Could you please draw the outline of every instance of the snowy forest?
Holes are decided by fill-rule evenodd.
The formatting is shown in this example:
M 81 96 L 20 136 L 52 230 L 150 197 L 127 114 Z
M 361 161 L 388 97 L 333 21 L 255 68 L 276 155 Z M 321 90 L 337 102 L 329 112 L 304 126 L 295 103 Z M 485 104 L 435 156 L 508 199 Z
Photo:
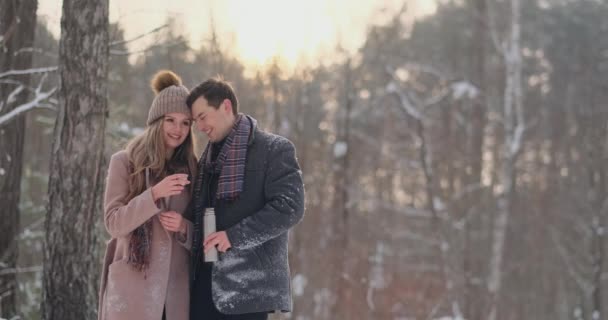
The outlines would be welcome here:
M 219 74 L 235 86 L 242 112 L 253 115 L 264 129 L 285 136 L 295 143 L 306 186 L 305 218 L 291 231 L 289 253 L 295 309 L 289 314 L 272 315 L 272 319 L 319 320 L 353 319 L 564 320 L 608 320 L 608 244 L 605 235 L 608 215 L 608 0 L 439 0 L 435 13 L 413 20 L 409 18 L 407 1 L 384 22 L 367 26 L 364 43 L 353 53 L 336 44 L 335 50 L 313 65 L 285 68 L 279 56 L 255 72 L 248 72 L 226 39 L 213 30 L 201 45 L 191 44 L 176 19 L 169 17 L 165 24 L 141 36 L 155 41 L 136 53 L 127 46 L 138 39 L 125 38 L 123 25 L 108 22 L 108 1 L 64 0 L 60 38 L 52 34 L 45 19 L 36 19 L 37 0 L 0 0 L 0 319 L 95 319 L 102 254 L 109 237 L 103 226 L 102 196 L 109 157 L 143 129 L 153 96 L 148 81 L 158 69 L 171 69 L 181 76 L 188 88 Z M 199 156 L 207 140 L 199 135 L 196 152 Z M 84 16 L 94 18 L 81 28 Z

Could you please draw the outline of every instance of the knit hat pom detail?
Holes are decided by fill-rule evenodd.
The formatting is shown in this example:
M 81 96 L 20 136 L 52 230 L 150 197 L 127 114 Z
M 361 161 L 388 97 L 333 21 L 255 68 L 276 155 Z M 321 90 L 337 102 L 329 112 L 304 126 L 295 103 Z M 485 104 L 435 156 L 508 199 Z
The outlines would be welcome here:
M 152 90 L 157 94 L 161 92 L 164 89 L 171 86 L 178 86 L 182 84 L 181 78 L 173 72 L 168 70 L 161 70 L 154 75 L 150 83 Z

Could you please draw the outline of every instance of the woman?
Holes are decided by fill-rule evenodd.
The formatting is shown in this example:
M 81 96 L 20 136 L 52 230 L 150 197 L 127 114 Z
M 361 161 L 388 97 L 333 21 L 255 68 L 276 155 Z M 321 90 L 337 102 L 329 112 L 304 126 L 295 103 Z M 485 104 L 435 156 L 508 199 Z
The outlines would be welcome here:
M 124 150 L 118 152 L 111 157 L 107 178 L 104 202 L 104 224 L 112 239 L 108 242 L 100 286 L 99 320 L 139 319 L 152 320 L 187 320 L 189 316 L 189 253 L 192 236 L 192 224 L 182 217 L 191 197 L 188 177 L 195 176 L 196 164 L 193 148 L 193 137 L 191 131 L 191 114 L 186 104 L 188 91 L 181 83 L 181 78 L 169 71 L 161 71 L 152 78 L 151 85 L 156 94 L 149 112 L 146 130 L 130 142 Z

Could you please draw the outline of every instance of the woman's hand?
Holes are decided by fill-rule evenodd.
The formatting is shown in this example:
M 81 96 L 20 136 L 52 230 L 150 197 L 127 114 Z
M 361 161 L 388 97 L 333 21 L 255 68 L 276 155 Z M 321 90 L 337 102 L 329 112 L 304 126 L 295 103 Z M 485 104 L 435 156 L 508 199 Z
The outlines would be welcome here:
M 171 196 L 180 194 L 183 190 L 185 185 L 189 184 L 188 178 L 188 174 L 174 174 L 166 177 L 161 181 L 151 188 L 153 200 L 156 202 L 158 199 Z
M 159 217 L 162 227 L 168 231 L 175 232 L 179 232 L 183 234 L 186 234 L 187 225 L 181 214 L 174 211 L 168 211 L 159 214 Z

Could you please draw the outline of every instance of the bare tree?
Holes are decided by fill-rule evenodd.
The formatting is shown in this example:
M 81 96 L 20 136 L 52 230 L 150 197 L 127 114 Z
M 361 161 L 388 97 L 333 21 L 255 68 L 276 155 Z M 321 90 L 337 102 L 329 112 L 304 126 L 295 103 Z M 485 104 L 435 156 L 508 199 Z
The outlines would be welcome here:
M 6 269 L 16 268 L 18 252 L 17 236 L 20 224 L 19 213 L 20 188 L 22 172 L 23 147 L 25 131 L 25 116 L 19 116 L 5 126 L 0 126 L 0 182 L 0 218 L 2 222 L 0 229 L 0 272 Z M 19 50 L 31 47 L 33 43 L 36 23 L 37 0 L 26 0 L 22 1 L 6 0 L 0 2 L 0 72 L 5 73 L 10 70 L 30 68 L 32 63 L 32 52 L 25 52 L 16 54 Z M 0 118 L 7 117 L 21 105 L 26 103 L 29 92 L 28 88 L 30 79 L 29 74 L 11 76 L 11 78 L 0 81 Z M 17 286 L 15 273 L 11 272 L 0 275 L 0 316 L 13 316 L 16 312 L 16 296 Z
M 351 182 L 351 172 L 352 153 L 348 152 L 352 142 L 351 131 L 351 120 L 354 103 L 354 94 L 355 88 L 353 70 L 351 59 L 347 58 L 341 71 L 343 79 L 343 86 L 339 99 L 340 103 L 337 112 L 336 126 L 337 138 L 334 147 L 334 187 L 333 208 L 334 216 L 332 223 L 334 240 L 336 247 L 336 255 L 334 264 L 335 272 L 336 297 L 335 314 L 345 318 L 352 318 L 357 311 L 352 307 L 353 301 L 353 280 L 349 277 L 354 276 L 352 272 L 353 266 L 352 252 L 357 249 L 351 249 L 352 223 L 352 211 L 349 190 Z
M 42 319 L 94 319 L 96 312 L 91 306 L 97 305 L 97 290 L 99 262 L 96 247 L 95 225 L 98 217 L 99 198 L 102 188 L 102 177 L 105 123 L 107 116 L 107 85 L 109 42 L 108 1 L 65 0 L 63 4 L 59 57 L 60 79 L 59 108 L 55 128 L 55 139 L 53 145 L 48 189 L 49 197 L 45 227 L 46 231 L 44 258 Z
M 432 124 L 427 114 L 435 106 L 445 99 L 454 90 L 464 87 L 476 91 L 477 89 L 467 82 L 454 82 L 441 72 L 430 66 L 409 63 L 402 70 L 408 70 L 412 73 L 419 73 L 433 76 L 438 79 L 440 89 L 426 98 L 420 98 L 414 91 L 403 88 L 395 70 L 387 66 L 386 71 L 392 80 L 387 87 L 387 93 L 395 95 L 398 100 L 398 107 L 405 117 L 411 119 L 415 125 L 412 133 L 419 142 L 418 153 L 420 166 L 424 180 L 425 209 L 430 213 L 430 225 L 436 238 L 434 246 L 442 277 L 445 284 L 445 295 L 430 312 L 430 318 L 442 307 L 449 310 L 455 319 L 462 319 L 462 310 L 465 287 L 463 280 L 462 257 L 460 250 L 463 240 L 463 235 L 454 226 L 459 224 L 445 207 L 446 201 L 436 189 L 437 181 L 436 174 L 433 169 L 433 149 L 430 141 L 427 127 Z
M 513 198 L 515 193 L 516 165 L 517 159 L 522 147 L 522 140 L 525 129 L 525 122 L 523 109 L 522 82 L 521 27 L 520 0 L 510 0 L 511 12 L 510 31 L 506 42 L 500 42 L 494 22 L 491 29 L 493 41 L 503 58 L 506 71 L 503 112 L 504 133 L 502 168 L 500 174 L 500 181 L 501 189 L 498 200 L 498 210 L 494 221 L 492 246 L 489 266 L 488 285 L 490 296 L 488 320 L 496 320 L 502 287 L 503 268 L 507 230 L 513 206 Z M 490 14 L 490 21 L 494 20 Z
M 472 101 L 469 119 L 472 119 L 467 124 L 466 157 L 468 158 L 466 163 L 471 167 L 464 170 L 464 187 L 474 191 L 466 193 L 461 202 L 460 209 L 462 216 L 469 217 L 464 224 L 463 265 L 465 279 L 464 306 L 463 312 L 466 319 L 479 319 L 483 317 L 477 306 L 484 304 L 484 296 L 485 290 L 472 284 L 474 277 L 479 277 L 484 274 L 486 270 L 482 252 L 486 252 L 484 239 L 479 235 L 482 228 L 482 216 L 480 212 L 480 200 L 482 193 L 482 182 L 481 178 L 482 170 L 484 137 L 487 120 L 486 115 L 485 93 Z M 487 11 L 486 0 L 469 0 L 474 34 L 471 40 L 470 64 L 472 69 L 471 80 L 482 92 L 487 91 L 486 77 L 487 35 Z
M 266 113 L 266 122 L 273 132 L 279 133 L 281 132 L 282 118 L 283 120 L 282 111 L 281 99 L 280 94 L 281 88 L 279 87 L 281 82 L 281 69 L 279 64 L 279 60 L 276 56 L 269 66 L 267 72 L 270 100 L 267 104 Z

